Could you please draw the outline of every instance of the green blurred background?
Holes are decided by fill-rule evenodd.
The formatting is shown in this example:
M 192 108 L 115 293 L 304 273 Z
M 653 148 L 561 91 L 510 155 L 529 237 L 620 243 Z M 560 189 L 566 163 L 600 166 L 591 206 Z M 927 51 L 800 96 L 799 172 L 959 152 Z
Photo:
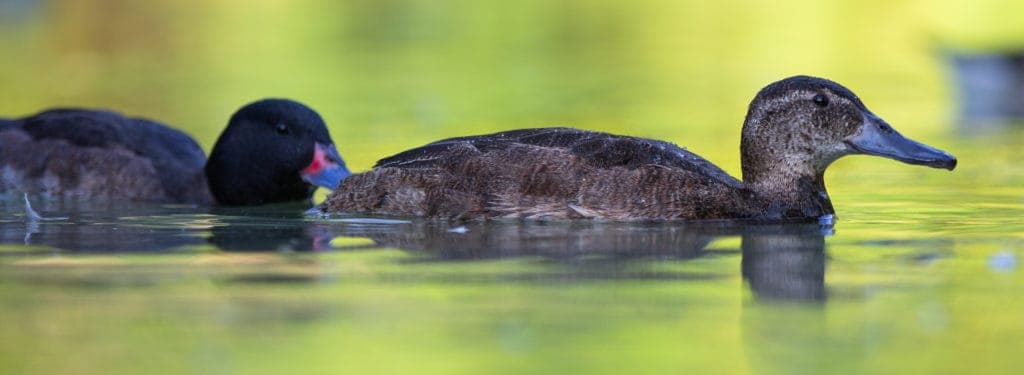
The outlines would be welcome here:
M 0 115 L 23 116 L 53 106 L 101 107 L 161 120 L 193 134 L 208 151 L 234 109 L 261 97 L 288 97 L 310 104 L 327 120 L 334 139 L 353 170 L 365 170 L 381 157 L 443 137 L 526 127 L 562 125 L 664 139 L 684 145 L 739 177 L 739 131 L 750 98 L 767 83 L 795 74 L 823 75 L 850 87 L 874 111 L 906 135 L 957 155 L 961 165 L 952 173 L 868 157 L 845 158 L 830 168 L 826 179 L 839 216 L 836 234 L 827 238 L 827 303 L 786 304 L 756 301 L 740 274 L 739 238 L 721 238 L 699 259 L 607 263 L 595 271 L 583 263 L 530 257 L 472 262 L 422 262 L 423 252 L 389 249 L 311 254 L 217 252 L 208 243 L 171 254 L 77 254 L 21 245 L 22 227 L 1 251 L 37 253 L 0 257 L 0 372 L 83 373 L 196 372 L 200 373 L 365 372 L 405 373 L 662 372 L 723 373 L 1010 373 L 1022 367 L 1024 282 L 1016 261 L 1024 256 L 1024 174 L 1021 126 L 977 132 L 956 122 L 957 102 L 948 55 L 954 51 L 1000 51 L 1024 46 L 1024 3 L 1017 1 L 669 1 L 665 0 L 481 1 L 254 1 L 0 0 Z M 120 218 L 86 228 L 153 228 L 224 228 L 225 217 L 200 215 Z M 20 200 L 0 219 L 20 225 Z M 368 244 L 368 238 L 338 238 L 334 242 Z M 679 279 L 645 279 L 663 273 Z
M 355 170 L 368 168 L 377 158 L 442 137 L 511 128 L 564 125 L 666 139 L 685 145 L 738 174 L 738 136 L 746 105 L 761 86 L 790 75 L 805 74 L 828 77 L 854 89 L 874 111 L 911 136 L 949 129 L 954 106 L 943 51 L 947 49 L 987 49 L 1024 43 L 1024 5 L 1016 1 L 594 1 L 421 1 L 413 0 L 305 1 L 49 1 L 1 0 L 0 5 L 0 85 L 0 115 L 25 115 L 53 106 L 104 107 L 164 121 L 192 133 L 208 151 L 234 109 L 260 97 L 288 97 L 310 104 L 325 117 L 339 146 Z

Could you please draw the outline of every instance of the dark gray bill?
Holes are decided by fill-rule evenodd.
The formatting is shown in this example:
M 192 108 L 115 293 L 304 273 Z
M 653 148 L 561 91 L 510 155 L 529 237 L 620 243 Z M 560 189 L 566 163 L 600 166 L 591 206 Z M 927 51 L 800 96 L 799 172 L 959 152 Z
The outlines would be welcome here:
M 885 157 L 911 164 L 923 165 L 935 168 L 941 168 L 952 170 L 956 167 L 957 159 L 952 155 L 946 152 L 912 140 L 903 136 L 883 120 L 872 113 L 867 113 L 863 124 L 857 133 L 846 139 L 847 143 L 860 153 Z

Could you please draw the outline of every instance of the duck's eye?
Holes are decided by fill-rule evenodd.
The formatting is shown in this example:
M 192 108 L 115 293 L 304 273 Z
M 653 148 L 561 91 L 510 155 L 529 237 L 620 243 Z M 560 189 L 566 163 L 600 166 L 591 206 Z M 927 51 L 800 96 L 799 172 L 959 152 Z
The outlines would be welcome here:
M 822 107 L 826 107 L 829 103 L 828 97 L 823 94 L 819 94 L 814 96 L 812 100 L 817 106 Z
M 281 123 L 277 125 L 276 130 L 279 134 L 288 134 L 289 130 L 286 124 L 282 123 Z

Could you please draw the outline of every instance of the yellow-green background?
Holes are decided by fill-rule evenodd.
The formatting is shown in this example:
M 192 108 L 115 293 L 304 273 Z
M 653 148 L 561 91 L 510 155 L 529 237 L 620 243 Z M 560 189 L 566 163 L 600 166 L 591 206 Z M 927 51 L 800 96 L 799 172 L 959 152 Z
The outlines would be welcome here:
M 734 253 L 687 262 L 650 263 L 638 266 L 719 275 L 706 281 L 580 280 L 529 283 L 529 276 L 574 267 L 530 258 L 462 263 L 410 263 L 418 255 L 391 249 L 300 256 L 285 254 L 227 255 L 205 250 L 172 255 L 72 255 L 48 252 L 0 259 L 0 373 L 270 372 L 471 373 L 576 372 L 641 373 L 1015 373 L 1022 367 L 1024 281 L 1017 267 L 991 267 L 993 257 L 1023 257 L 1024 132 L 1014 127 L 977 132 L 957 124 L 948 52 L 1001 50 L 1024 45 L 1024 3 L 1016 1 L 389 1 L 0 1 L 0 115 L 26 115 L 51 106 L 101 107 L 162 120 L 193 134 L 207 150 L 236 107 L 268 95 L 301 100 L 321 112 L 351 169 L 364 170 L 380 157 L 443 137 L 524 127 L 563 125 L 665 139 L 686 146 L 738 176 L 738 134 L 749 99 L 765 84 L 797 73 L 828 77 L 853 89 L 873 111 L 909 136 L 958 155 L 961 167 L 951 173 L 866 157 L 844 158 L 832 167 L 826 178 L 840 218 L 834 235 L 827 239 L 829 300 L 821 304 L 760 303 L 751 297 L 740 275 L 740 257 Z M 254 271 L 306 276 L 311 282 L 292 284 L 238 284 L 224 281 Z M 736 249 L 738 241 L 727 237 L 711 247 Z
M 766 83 L 795 74 L 822 75 L 850 86 L 881 116 L 911 135 L 947 130 L 953 104 L 943 53 L 948 50 L 998 48 L 1024 43 L 1024 22 L 1018 22 L 1024 7 L 1014 1 L 455 1 L 47 1 L 5 0 L 0 38 L 4 58 L 0 60 L 0 114 L 25 115 L 53 105 L 101 107 L 159 119 L 190 132 L 208 149 L 232 112 L 247 101 L 269 96 L 290 97 L 310 104 L 324 116 L 343 151 L 356 169 L 366 168 L 380 156 L 441 137 L 500 129 L 561 124 L 669 139 L 707 154 L 729 171 L 738 171 L 735 147 L 746 104 Z

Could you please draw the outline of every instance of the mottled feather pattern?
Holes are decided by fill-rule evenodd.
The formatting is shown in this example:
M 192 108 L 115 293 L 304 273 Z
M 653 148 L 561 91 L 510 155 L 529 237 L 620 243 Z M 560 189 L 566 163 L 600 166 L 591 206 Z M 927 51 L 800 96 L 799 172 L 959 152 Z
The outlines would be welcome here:
M 324 205 L 325 210 L 469 219 L 491 217 L 535 219 L 562 219 L 585 218 L 627 220 L 638 218 L 687 219 L 708 215 L 724 217 L 737 214 L 749 215 L 737 202 L 743 201 L 735 192 L 739 182 L 705 160 L 681 148 L 665 142 L 564 128 L 520 130 L 489 135 L 446 139 L 381 160 L 375 170 L 348 178 Z
M 87 199 L 111 200 L 117 198 L 132 200 L 167 200 L 156 170 L 152 164 L 124 148 L 112 148 L 80 147 L 62 139 L 52 138 L 33 142 L 28 134 L 19 130 L 0 131 L 0 161 L 3 165 L 3 177 L 0 181 L 0 191 L 42 193 L 51 196 L 66 196 Z
M 796 76 L 772 83 L 761 90 L 750 104 L 740 137 L 742 182 L 697 155 L 669 142 L 565 128 L 528 129 L 442 140 L 383 159 L 374 170 L 350 177 L 320 208 L 325 212 L 341 211 L 452 218 L 491 218 L 556 219 L 661 220 L 751 219 L 761 221 L 799 220 L 808 221 L 835 213 L 824 184 L 824 170 L 839 157 L 852 154 L 870 154 L 939 168 L 954 169 L 957 160 L 952 155 L 902 137 L 868 109 L 851 91 L 834 82 L 816 77 Z M 423 199 L 396 205 L 390 197 L 410 188 L 422 192 Z M 360 189 L 372 189 L 376 199 L 349 199 Z
M 513 144 L 517 144 L 556 148 L 566 150 L 590 164 L 599 167 L 610 167 L 619 166 L 633 168 L 648 164 L 653 164 L 686 169 L 706 171 L 708 176 L 728 185 L 736 187 L 743 186 L 740 182 L 710 162 L 674 144 L 662 141 L 568 128 L 537 128 L 516 130 L 485 135 L 450 138 L 413 149 L 380 160 L 374 167 L 425 167 L 446 157 L 446 153 L 454 149 L 468 147 L 483 152 L 506 148 Z
M 181 132 L 145 119 L 128 118 L 114 112 L 70 109 L 53 109 L 19 120 L 4 120 L 0 129 L 0 164 L 5 169 L 0 192 L 12 191 L 101 200 L 130 200 L 168 202 L 184 201 L 193 202 L 209 202 L 213 199 L 203 192 L 188 187 L 207 183 L 201 172 L 205 157 L 199 145 Z

